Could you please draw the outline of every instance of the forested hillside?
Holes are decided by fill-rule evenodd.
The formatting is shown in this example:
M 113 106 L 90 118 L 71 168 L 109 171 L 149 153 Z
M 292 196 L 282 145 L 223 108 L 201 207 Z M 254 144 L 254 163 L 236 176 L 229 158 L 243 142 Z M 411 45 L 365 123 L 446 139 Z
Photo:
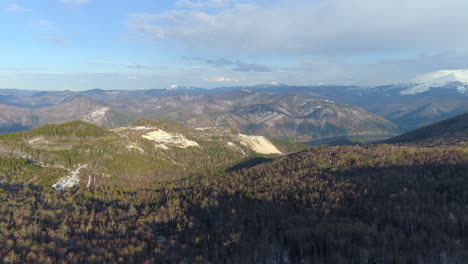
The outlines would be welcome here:
M 5 262 L 14 263 L 36 262 L 71 263 L 93 262 L 138 263 L 329 263 L 465 263 L 468 259 L 468 232 L 467 188 L 468 152 L 462 146 L 449 146 L 434 148 L 407 146 L 377 145 L 378 146 L 318 147 L 270 161 L 264 160 L 260 165 L 216 173 L 208 172 L 159 183 L 147 188 L 120 187 L 94 188 L 79 187 L 58 192 L 49 187 L 5 184 L 0 185 L 0 254 Z
M 81 121 L 47 125 L 24 132 L 0 135 L 0 161 L 7 165 L 1 168 L 0 180 L 10 183 L 19 184 L 26 183 L 43 184 L 78 185 L 91 187 L 118 186 L 147 187 L 162 182 L 189 177 L 193 175 L 219 171 L 253 157 L 275 156 L 296 151 L 308 147 L 290 142 L 270 141 L 266 137 L 244 135 L 230 129 L 216 128 L 192 129 L 168 122 L 152 119 L 141 119 L 130 126 L 117 128 L 111 130 Z
M 390 139 L 384 142 L 391 143 L 432 145 L 443 145 L 464 144 L 468 144 L 468 113 L 445 120 L 420 128 L 415 130 Z

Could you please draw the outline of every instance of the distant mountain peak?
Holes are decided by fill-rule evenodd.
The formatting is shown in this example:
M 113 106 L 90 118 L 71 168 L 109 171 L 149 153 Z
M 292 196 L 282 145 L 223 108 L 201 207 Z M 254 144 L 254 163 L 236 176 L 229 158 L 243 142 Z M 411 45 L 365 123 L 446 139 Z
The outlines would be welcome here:
M 173 84 L 175 85 L 171 85 L 165 89 L 169 90 L 175 90 L 181 88 L 179 85 Z
M 289 86 L 285 84 L 279 82 L 273 81 L 274 82 L 266 83 L 262 83 L 251 86 L 251 88 L 263 88 L 274 87 Z
M 459 81 L 458 82 L 468 83 L 468 69 L 464 69 L 460 70 L 443 70 L 422 74 L 418 75 L 410 81 L 417 83 L 424 82 L 444 83 L 449 82 Z
M 408 81 L 408 85 L 413 86 L 409 88 L 402 91 L 401 92 L 402 95 L 409 95 L 426 92 L 433 88 L 443 88 L 456 89 L 459 93 L 464 93 L 468 92 L 468 69 L 463 69 L 461 70 L 443 70 L 422 74 L 418 75 L 412 79 Z

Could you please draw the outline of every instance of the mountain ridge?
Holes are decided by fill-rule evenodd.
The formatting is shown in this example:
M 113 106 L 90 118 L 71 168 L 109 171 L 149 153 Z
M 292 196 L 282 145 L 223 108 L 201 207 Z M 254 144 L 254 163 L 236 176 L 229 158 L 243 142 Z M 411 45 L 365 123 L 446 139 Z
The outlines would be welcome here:
M 63 101 L 51 106 L 31 108 L 20 108 L 15 118 L 22 121 L 15 124 L 27 127 L 33 127 L 43 124 L 69 121 L 78 119 L 110 127 L 115 127 L 128 124 L 141 117 L 151 117 L 179 123 L 186 126 L 197 127 L 229 127 L 247 134 L 254 134 L 283 139 L 291 139 L 297 141 L 309 141 L 325 137 L 367 134 L 393 134 L 396 129 L 395 125 L 388 121 L 361 108 L 348 104 L 342 104 L 322 98 L 311 98 L 295 94 L 282 95 L 264 91 L 253 91 L 242 88 L 220 92 L 198 94 L 185 92 L 166 95 L 149 96 L 142 92 L 91 90 L 71 97 L 67 92 Z M 5 127 L 11 126 L 16 121 L 4 119 Z M 51 97 L 56 98 L 58 93 L 53 93 Z M 9 111 L 11 116 L 15 116 L 14 111 Z
M 443 145 L 466 144 L 468 143 L 468 113 L 466 113 L 461 115 L 432 124 L 409 132 L 384 141 L 384 143 L 416 144 L 425 145 Z
M 0 131 L 9 132 L 31 128 L 42 124 L 80 119 L 111 127 L 126 125 L 142 117 L 150 117 L 172 121 L 191 127 L 201 127 L 212 126 L 229 127 L 243 132 L 304 142 L 336 137 L 357 136 L 367 134 L 391 135 L 407 132 L 420 127 L 464 113 L 468 111 L 468 93 L 460 93 L 460 82 L 444 82 L 463 79 L 467 70 L 431 72 L 421 77 L 415 77 L 413 81 L 392 85 L 372 87 L 329 85 L 301 86 L 292 86 L 279 83 L 249 86 L 223 87 L 211 89 L 178 86 L 173 89 L 156 89 L 131 91 L 94 89 L 79 92 L 63 91 L 38 91 L 0 90 L 0 103 L 19 108 L 4 110 L 11 118 L 0 117 Z M 75 106 L 76 110 L 81 111 L 79 115 L 67 114 L 65 104 L 80 96 L 84 96 L 93 100 L 94 107 L 91 103 L 86 111 Z M 310 99 L 316 103 L 309 103 L 309 107 L 324 106 L 329 113 L 321 115 L 318 109 L 316 117 L 300 115 L 302 104 L 306 104 Z M 404 92 L 425 83 L 430 84 L 432 79 L 439 79 L 442 86 L 431 86 L 423 91 L 415 93 Z M 64 109 L 66 119 L 55 118 L 53 107 Z M 367 116 L 370 121 L 366 123 L 359 116 Z M 327 99 L 334 102 L 334 106 L 326 103 Z M 354 115 L 349 110 L 359 111 L 358 115 Z M 51 107 L 49 112 L 43 110 Z M 329 116 L 333 112 L 336 117 Z
M 401 92 L 403 94 L 413 94 L 425 92 L 429 91 L 432 88 L 438 88 L 442 87 L 456 89 L 460 93 L 464 94 L 464 93 L 468 92 L 468 70 L 439 70 L 441 71 L 432 72 L 418 75 L 406 83 L 416 85 Z

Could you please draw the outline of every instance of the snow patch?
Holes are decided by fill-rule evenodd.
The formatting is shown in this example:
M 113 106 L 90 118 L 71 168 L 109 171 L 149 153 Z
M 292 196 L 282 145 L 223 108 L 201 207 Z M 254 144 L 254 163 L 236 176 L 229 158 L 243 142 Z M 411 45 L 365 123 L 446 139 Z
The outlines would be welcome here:
M 155 128 L 151 127 L 141 126 L 138 126 L 134 127 L 127 127 L 127 129 L 134 130 L 151 130 Z
M 168 90 L 175 90 L 179 88 L 181 86 L 177 85 L 173 84 L 175 85 L 171 85 L 167 88 L 165 89 Z
M 239 134 L 240 143 L 258 153 L 265 154 L 282 154 L 266 137 L 262 136 L 251 136 L 247 135 Z
M 83 117 L 83 120 L 88 122 L 95 123 L 101 122 L 104 118 L 109 109 L 108 107 L 102 107 L 94 111 Z
M 280 114 L 279 114 L 275 112 L 272 117 L 267 117 L 267 118 L 261 121 L 262 122 L 264 122 L 267 126 L 271 127 L 275 125 L 276 122 L 282 119 L 287 116 Z
M 59 180 L 58 182 L 52 185 L 52 189 L 53 188 L 59 191 L 60 191 L 67 187 L 71 188 L 72 187 L 76 186 L 79 182 L 79 176 L 78 176 L 81 170 L 82 169 L 87 167 L 89 165 L 85 164 L 78 167 L 78 168 L 71 172 L 71 174 L 60 179 Z
M 431 87 L 435 86 L 429 83 L 423 83 L 407 89 L 400 92 L 400 94 L 405 95 L 412 95 L 429 91 Z
M 215 127 L 201 127 L 197 128 L 194 129 L 201 131 L 216 129 L 215 128 Z
M 139 126 L 135 126 L 133 127 L 123 127 L 112 129 L 111 130 L 111 131 L 118 132 L 126 130 L 142 131 L 147 130 L 152 130 L 156 129 L 153 127 Z
M 322 100 L 322 101 L 333 104 L 335 104 L 335 102 L 331 100 L 323 99 Z
M 155 144 L 155 146 L 154 144 L 155 148 L 163 149 L 164 150 L 168 150 L 169 149 L 166 145 L 162 144 Z
M 35 137 L 37 138 L 33 138 L 29 140 L 28 139 L 28 144 L 32 144 L 36 142 L 44 139 L 44 137 Z
M 125 147 L 129 150 L 135 149 L 139 151 L 140 153 L 144 153 L 144 150 L 140 147 L 136 145 L 132 144 L 128 145 Z
M 238 151 L 245 156 L 248 156 L 243 149 L 232 142 L 226 142 L 228 147 L 229 147 L 234 150 Z
M 180 134 L 177 134 L 169 133 L 160 129 L 158 129 L 158 130 L 147 133 L 141 136 L 144 138 L 160 144 L 157 145 L 163 149 L 162 145 L 167 148 L 167 144 L 171 144 L 181 148 L 194 147 L 199 147 L 199 144 L 197 142 L 189 140 L 184 136 Z
M 88 177 L 88 181 L 86 187 L 89 188 L 91 186 L 92 178 L 90 174 Z

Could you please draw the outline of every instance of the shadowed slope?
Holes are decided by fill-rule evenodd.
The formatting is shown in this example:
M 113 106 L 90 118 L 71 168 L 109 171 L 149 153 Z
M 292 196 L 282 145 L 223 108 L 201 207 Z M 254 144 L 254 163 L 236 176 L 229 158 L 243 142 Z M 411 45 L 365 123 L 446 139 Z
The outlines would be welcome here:
M 409 143 L 431 145 L 436 145 L 440 144 L 442 145 L 462 143 L 466 143 L 468 140 L 468 113 L 461 115 L 420 128 L 385 141 L 385 143 Z

